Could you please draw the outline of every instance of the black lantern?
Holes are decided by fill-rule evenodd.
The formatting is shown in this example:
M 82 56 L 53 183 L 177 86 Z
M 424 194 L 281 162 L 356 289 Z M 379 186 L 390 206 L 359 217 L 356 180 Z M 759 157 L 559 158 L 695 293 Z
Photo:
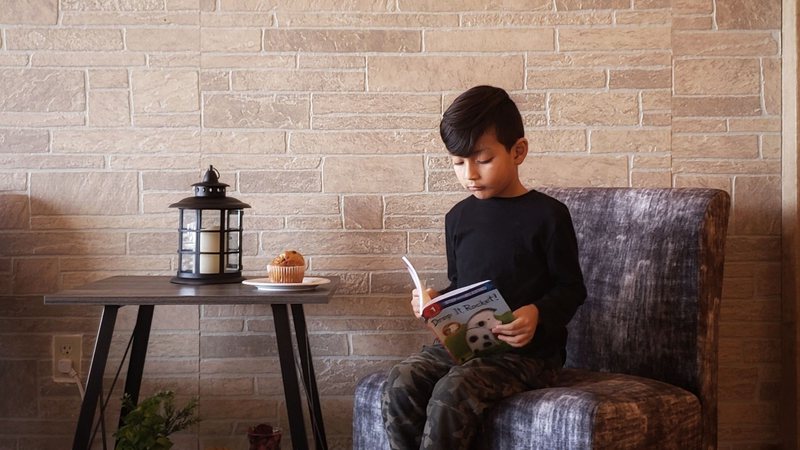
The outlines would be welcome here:
M 169 206 L 179 208 L 178 273 L 170 282 L 181 284 L 208 284 L 241 282 L 242 258 L 241 250 L 243 209 L 251 206 L 234 198 L 226 197 L 226 189 L 229 185 L 219 182 L 219 172 L 211 165 L 200 182 L 193 184 L 195 194 Z

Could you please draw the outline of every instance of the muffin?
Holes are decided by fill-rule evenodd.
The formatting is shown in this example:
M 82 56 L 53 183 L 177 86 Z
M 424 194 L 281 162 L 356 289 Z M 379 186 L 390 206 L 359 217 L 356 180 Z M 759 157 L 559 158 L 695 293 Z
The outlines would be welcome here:
M 305 261 L 303 257 L 299 252 L 292 250 L 286 250 L 274 258 L 268 266 L 268 272 L 271 283 L 302 283 L 304 277 L 305 267 Z

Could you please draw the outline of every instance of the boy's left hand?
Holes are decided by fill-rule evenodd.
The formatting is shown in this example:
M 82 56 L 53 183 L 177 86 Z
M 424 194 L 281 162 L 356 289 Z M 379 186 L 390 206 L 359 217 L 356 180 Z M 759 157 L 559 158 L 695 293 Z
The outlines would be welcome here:
M 513 312 L 515 318 L 512 322 L 495 326 L 491 331 L 501 340 L 507 343 L 513 347 L 521 347 L 527 344 L 532 340 L 538 323 L 539 313 L 538 308 L 534 305 L 526 305 L 519 308 Z

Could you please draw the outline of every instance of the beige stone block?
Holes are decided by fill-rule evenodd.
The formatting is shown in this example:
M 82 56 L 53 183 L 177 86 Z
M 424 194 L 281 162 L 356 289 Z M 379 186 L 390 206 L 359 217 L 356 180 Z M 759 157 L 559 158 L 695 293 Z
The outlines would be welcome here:
M 322 93 L 313 95 L 312 106 L 314 114 L 353 114 L 357 113 L 372 114 L 441 114 L 441 99 L 440 95 L 422 94 L 384 94 L 362 93 L 332 94 Z
M 760 97 L 756 96 L 693 96 L 689 97 L 675 96 L 673 99 L 673 115 L 686 117 L 691 116 L 719 117 L 736 116 L 757 116 L 762 114 L 762 110 Z
M 58 20 L 58 0 L 32 0 L 23 2 L 13 1 L 4 4 L 0 11 L 0 24 L 10 24 L 14 25 L 31 24 L 40 24 L 55 25 Z
M 754 59 L 692 59 L 690 60 L 679 60 L 675 62 L 674 70 L 675 74 L 675 93 L 679 95 L 757 95 L 760 90 L 760 78 L 761 68 L 758 60 Z
M 771 32 L 758 32 L 742 33 L 727 31 L 714 31 L 712 32 L 674 32 L 672 38 L 672 47 L 675 56 L 730 56 L 734 57 L 759 56 L 777 56 L 779 51 L 779 43 Z
M 641 92 L 641 102 L 643 111 L 666 111 L 671 110 L 672 98 L 671 90 L 665 89 L 663 90 L 649 90 Z
M 0 165 L 6 169 L 99 169 L 105 167 L 105 161 L 102 155 L 91 156 L 59 155 L 5 155 L 0 152 Z
M 39 232 L 33 233 L 22 231 L 4 234 L 7 238 L 0 241 L 0 254 L 11 256 L 45 255 L 78 255 L 83 254 L 106 255 L 120 255 L 125 254 L 125 232 L 99 232 L 67 231 Z
M 553 93 L 550 99 L 550 123 L 557 126 L 584 125 L 637 125 L 639 120 L 639 106 L 636 94 L 630 93 L 593 93 L 589 94 L 569 93 Z
M 143 267 L 147 267 L 151 270 L 170 270 L 170 262 L 168 258 L 158 257 L 144 257 L 128 256 L 124 258 L 112 257 L 79 256 L 75 257 L 62 257 L 59 259 L 61 271 L 95 271 L 99 270 L 116 271 L 138 271 Z M 175 309 L 181 307 L 169 307 Z M 160 308 L 169 308 L 165 306 Z M 184 322 L 189 319 L 187 317 Z
M 752 118 L 745 118 L 741 119 L 737 118 L 732 118 L 728 120 L 730 132 L 780 132 L 782 128 L 782 125 L 780 117 L 754 117 Z
M 383 30 L 342 30 L 308 29 L 265 29 L 264 34 L 264 50 L 270 52 L 280 51 L 305 52 L 334 52 L 338 53 L 357 52 L 420 52 L 422 47 L 420 32 L 415 31 Z
M 643 154 L 635 154 L 633 158 L 632 168 L 637 169 L 669 169 L 671 166 L 671 156 L 668 154 L 663 155 Z
M 428 172 L 427 183 L 428 191 L 433 192 L 463 192 L 464 188 L 458 181 L 452 170 L 446 171 L 432 171 Z
M 52 29 L 38 29 L 13 28 L 5 30 L 6 47 L 11 50 L 53 50 L 86 51 L 120 50 L 124 48 L 122 33 L 120 30 L 92 29 L 70 29 L 66 28 Z
M 409 253 L 414 254 L 442 255 L 446 253 L 445 240 L 445 234 L 442 232 L 409 232 L 408 243 L 409 249 Z
M 118 88 L 128 88 L 128 72 L 124 69 L 93 69 L 89 71 L 88 84 L 91 89 Z
M 212 165 L 216 167 L 224 167 L 229 170 L 245 169 L 276 170 L 299 170 L 318 169 L 321 165 L 321 158 L 317 157 L 293 157 L 287 156 L 283 157 L 270 154 L 255 155 L 251 154 L 221 155 L 215 154 L 201 156 L 201 167 Z
M 656 69 L 650 70 L 646 69 L 612 70 L 609 71 L 609 88 L 614 89 L 662 89 L 672 87 L 672 71 L 669 67 L 662 69 Z
M 672 66 L 672 53 L 668 50 L 650 50 L 646 52 L 593 51 L 589 52 L 563 52 L 548 54 L 528 54 L 529 64 L 539 67 L 561 67 L 565 68 L 588 67 L 631 67 Z
M 366 56 L 337 55 L 333 56 L 329 55 L 313 54 L 298 54 L 298 67 L 301 69 L 366 69 Z
M 222 128 L 255 128 L 286 129 L 309 128 L 309 120 L 310 99 L 308 95 L 300 94 L 209 94 L 204 96 L 204 112 L 203 123 L 205 127 Z
M 244 71 L 232 71 L 232 90 L 273 91 L 363 91 L 365 87 L 365 74 L 357 72 L 313 70 L 295 71 Z
M 516 12 L 474 13 L 462 13 L 462 27 L 505 27 L 571 25 L 609 25 L 613 23 L 613 17 L 610 11 L 588 11 L 576 13 L 572 12 L 563 13 L 559 12 L 533 12 Z
M 662 152 L 670 150 L 671 140 L 671 133 L 669 129 L 639 129 L 627 130 L 603 129 L 601 130 L 592 130 L 590 136 L 591 148 L 590 153 L 615 152 Z
M 780 115 L 782 110 L 781 71 L 781 60 L 777 59 L 762 59 L 763 73 L 764 82 L 763 87 L 763 96 L 765 105 L 766 113 L 774 115 Z
M 188 130 L 145 129 L 132 130 L 127 129 L 97 130 L 86 129 L 88 130 L 57 130 L 53 132 L 52 143 L 53 152 L 76 153 L 130 153 L 134 154 L 151 153 L 195 153 L 200 146 L 200 131 Z
M 183 68 L 192 70 L 196 70 L 200 60 L 200 52 L 188 52 L 186 53 L 157 53 L 148 55 L 148 65 L 150 69 L 167 68 Z
M 201 51 L 206 52 L 257 52 L 261 50 L 261 30 L 244 28 L 239 29 L 233 28 L 227 28 L 219 29 L 215 28 L 213 29 L 203 29 L 201 33 Z
M 136 127 L 149 128 L 177 128 L 200 127 L 201 121 L 200 111 L 192 113 L 176 113 L 154 114 L 136 114 L 133 118 L 133 123 Z
M 200 47 L 200 29 L 193 27 L 186 27 L 184 28 L 128 28 L 126 31 L 126 41 L 128 50 L 139 51 L 165 51 L 169 52 L 188 51 L 199 51 Z
M 83 111 L 85 107 L 85 85 L 83 72 L 70 70 L 28 69 L 0 69 L 0 111 L 19 112 L 58 112 Z
M 0 66 L 28 66 L 28 56 L 24 54 L 8 54 L 0 53 Z M 0 47 L 2 47 L 2 38 L 0 38 Z
M 758 136 L 754 135 L 691 135 L 675 134 L 672 139 L 672 152 L 674 157 L 711 158 L 723 158 L 727 159 L 740 158 L 758 158 Z
M 141 174 L 142 186 L 142 191 L 162 191 L 166 190 L 173 191 L 185 191 L 189 193 L 190 186 L 194 183 L 202 181 L 197 171 L 171 172 L 163 172 L 158 170 L 156 171 L 146 171 Z
M 13 289 L 13 293 L 26 295 L 37 294 L 46 294 L 56 292 L 59 288 L 59 266 L 57 258 L 38 258 L 34 259 L 20 258 L 15 260 L 14 266 Z
M 377 129 L 424 130 L 436 129 L 440 123 L 441 115 L 431 115 L 413 116 L 381 114 L 383 115 L 349 115 L 345 116 L 329 115 L 313 116 L 313 128 L 320 130 L 373 130 Z
M 383 204 L 382 197 L 378 195 L 348 195 L 343 197 L 343 203 L 344 225 L 346 229 L 358 230 L 359 229 L 382 229 L 383 225 Z
M 691 31 L 704 30 L 709 31 L 714 28 L 713 20 L 713 16 L 679 16 L 677 15 L 672 17 L 672 27 L 673 31 L 679 31 L 686 30 Z
M 479 0 L 400 0 L 398 4 L 400 11 L 448 12 L 482 11 L 498 9 L 509 11 L 552 11 L 552 6 L 551 2 L 544 0 L 535 0 L 531 1 L 519 0 L 502 0 L 498 3 L 489 3 Z
M 408 12 L 370 13 L 346 12 L 318 12 L 309 10 L 300 13 L 288 12 L 277 16 L 277 27 L 303 28 L 427 28 L 459 27 L 459 21 L 458 14 L 432 14 Z
M 286 149 L 285 146 L 286 136 L 284 132 L 275 132 L 261 131 L 257 132 L 239 131 L 204 131 L 201 136 L 202 148 L 202 153 L 217 154 L 221 153 L 226 154 L 238 153 L 249 154 L 270 154 L 285 153 Z
M 0 192 L 7 191 L 18 191 L 27 190 L 27 173 L 16 171 L 18 172 L 7 174 L 0 178 Z
M 61 0 L 61 8 L 68 11 L 144 11 L 161 10 L 165 7 L 163 0 Z
M 353 255 L 376 254 L 400 254 L 406 252 L 406 232 L 358 231 L 315 231 L 281 232 L 277 231 L 266 234 L 262 250 L 268 255 L 276 255 L 287 248 L 295 248 L 304 255 L 325 254 Z M 297 245 L 302 242 L 302 246 Z
M 650 11 L 646 10 L 628 11 L 623 10 L 619 11 L 615 11 L 614 16 L 618 25 L 657 25 L 672 26 L 674 18 L 669 10 L 654 10 Z
M 153 26 L 158 25 L 162 26 L 167 25 L 199 25 L 200 22 L 196 13 L 190 12 L 180 12 L 174 13 L 170 12 L 156 11 L 120 12 L 79 12 L 65 11 L 62 15 L 62 23 L 66 25 L 146 25 Z
M 535 130 L 526 132 L 526 137 L 528 140 L 530 152 L 582 152 L 586 150 L 586 132 L 582 130 L 565 130 L 549 129 L 547 130 Z M 448 169 L 450 163 L 448 159 Z
M 420 333 L 410 334 L 391 334 L 384 332 L 376 334 L 352 335 L 353 355 L 364 356 L 392 356 L 405 357 L 414 352 L 417 352 L 424 345 L 430 345 L 432 340 L 430 331 L 421 331 Z
M 546 110 L 546 95 L 543 93 L 512 92 L 508 94 L 515 103 L 522 114 L 530 111 L 543 112 Z M 457 95 L 454 94 L 445 96 L 445 104 L 450 105 L 455 99 Z
M 723 30 L 730 29 L 739 29 L 743 30 L 758 29 L 768 29 L 779 30 L 781 27 L 781 0 L 763 0 L 756 3 L 744 0 L 716 0 L 716 21 L 719 28 Z
M 781 181 L 779 176 L 763 176 L 757 177 L 737 176 L 734 181 L 734 192 L 732 218 L 732 233 L 739 235 L 779 235 L 781 228 Z
M 656 112 L 644 111 L 642 115 L 641 125 L 644 127 L 670 127 L 672 119 L 672 115 L 668 112 Z
M 262 0 L 220 0 L 220 11 L 270 11 L 274 10 L 292 12 L 315 11 L 352 11 L 375 12 L 387 12 L 387 7 L 386 2 L 379 0 L 354 0 L 346 2 L 342 2 L 337 0 L 304 0 L 300 1 L 290 0 L 273 0 L 266 2 Z
M 631 187 L 644 188 L 667 188 L 672 187 L 672 174 L 668 171 L 632 171 L 630 175 L 631 180 L 630 185 Z
M 525 185 L 534 187 L 545 186 L 553 186 L 564 187 L 575 186 L 628 187 L 628 159 L 624 156 L 595 156 L 591 157 L 575 156 L 560 156 L 530 155 L 520 169 L 520 177 Z
M 112 67 L 116 68 L 126 66 L 146 66 L 146 58 L 143 53 L 127 52 L 86 52 L 36 52 L 31 55 L 31 65 L 35 67 L 78 67 L 82 69 L 88 67 Z
M 49 147 L 49 133 L 44 130 L 0 129 L 0 153 L 44 153 L 48 151 Z
M 436 194 L 422 194 L 388 195 L 384 195 L 385 209 L 386 216 L 399 215 L 443 215 L 447 213 L 454 204 L 462 200 L 470 194 L 462 192 L 455 194 L 448 193 Z M 534 164 L 526 162 L 524 166 L 530 166 Z
M 230 28 L 253 27 L 275 27 L 274 18 L 275 14 L 259 13 L 238 13 L 202 12 L 200 18 L 200 23 L 202 27 L 219 27 Z M 213 32 L 210 30 L 202 30 L 203 34 Z
M 167 10 L 174 11 L 186 10 L 195 11 L 199 10 L 200 4 L 200 0 L 165 0 L 165 6 Z
M 129 233 L 128 240 L 129 253 L 133 255 L 163 255 L 174 252 L 177 248 L 175 240 L 175 233 L 171 232 L 134 232 Z
M 196 71 L 173 70 L 149 70 L 147 71 L 134 71 L 132 75 L 133 97 L 133 105 L 135 113 L 152 113 L 197 111 L 199 107 L 199 94 L 198 75 Z
M 713 12 L 713 0 L 673 0 L 672 6 L 675 13 L 678 14 L 709 14 Z
M 707 160 L 688 159 L 673 157 L 673 172 L 678 173 L 706 174 L 711 175 L 725 174 L 732 175 L 740 174 L 761 175 L 768 175 L 779 174 L 781 170 L 779 161 L 769 160 Z
M 31 173 L 31 196 L 38 200 L 31 205 L 32 213 L 37 215 L 68 214 L 80 215 L 93 214 L 106 214 L 110 215 L 131 214 L 138 212 L 138 175 L 133 172 L 54 172 L 49 173 Z
M 319 171 L 241 171 L 239 174 L 239 191 L 243 193 L 266 193 L 279 192 L 283 193 L 302 192 L 320 192 L 322 187 L 321 175 Z
M 230 73 L 226 71 L 209 71 L 205 70 L 200 72 L 200 76 L 199 85 L 200 91 L 226 91 L 230 90 Z
M 194 168 L 199 165 L 199 155 L 110 155 L 108 165 L 110 169 L 119 170 L 145 170 L 157 167 L 166 170 L 182 170 Z
M 247 196 L 247 203 L 251 205 L 253 211 L 259 214 L 272 215 L 293 215 L 300 214 L 311 215 L 318 214 L 322 215 L 327 214 L 336 214 L 340 213 L 339 199 L 338 195 L 302 194 L 276 194 L 262 195 L 252 194 Z
M 637 0 L 634 5 L 634 9 L 660 9 L 671 8 L 673 4 L 673 0 Z
M 419 192 L 424 190 L 424 166 L 422 158 L 414 155 L 392 156 L 330 156 L 325 159 L 323 170 L 323 191 L 330 193 L 374 193 L 397 192 Z
M 558 44 L 560 51 L 593 51 L 669 49 L 671 45 L 670 27 L 618 28 L 577 28 L 564 28 L 559 30 Z
M 605 70 L 599 69 L 560 69 L 556 70 L 526 70 L 526 85 L 528 89 L 573 89 L 602 88 L 606 86 L 606 75 Z
M 781 136 L 775 135 L 765 135 L 761 137 L 761 153 L 763 158 L 777 159 L 781 158 L 781 149 L 782 147 Z
M 553 29 L 539 29 L 510 28 L 506 29 L 472 29 L 432 30 L 424 32 L 425 52 L 503 52 L 526 51 L 553 51 L 555 47 L 555 39 Z
M 711 133 L 728 131 L 727 126 L 727 121 L 724 119 L 715 119 L 693 118 L 688 119 L 684 118 L 674 117 L 672 123 L 672 128 L 674 133 Z
M 33 229 L 46 230 L 102 229 L 158 228 L 171 228 L 175 225 L 176 217 L 174 211 L 168 213 L 131 216 L 94 215 L 78 216 L 36 216 L 31 218 L 31 225 Z
M 501 85 L 508 90 L 523 89 L 524 61 L 521 56 L 511 55 L 507 56 L 402 56 L 368 56 L 368 82 L 370 90 L 379 91 L 412 91 L 417 92 L 440 91 L 462 91 L 478 84 Z M 481 71 L 475 71 L 474 67 L 480 67 Z
M 343 131 L 339 132 L 314 133 L 310 132 L 292 132 L 289 144 L 289 152 L 299 154 L 322 154 L 326 155 L 337 154 L 395 154 L 422 153 L 428 151 L 444 151 L 438 132 L 430 131 L 425 132 L 415 131 L 368 131 L 362 132 Z
M 130 110 L 128 98 L 128 91 L 116 90 L 106 90 L 94 91 L 89 91 L 88 104 L 87 124 L 91 126 L 109 127 L 110 126 L 125 126 L 130 124 Z
M 286 229 L 299 230 L 339 230 L 343 229 L 341 216 L 295 216 L 287 217 L 286 224 Z
M 625 0 L 555 0 L 556 11 L 582 10 L 603 9 L 628 9 L 631 5 Z
M 0 230 L 23 229 L 29 229 L 31 216 L 28 197 L 20 195 L 0 195 L 0 201 L 2 205 L 2 209 L 3 213 L 0 217 Z
M 212 54 L 204 53 L 200 55 L 200 66 L 205 69 L 233 69 L 237 68 L 246 69 L 270 69 L 275 68 L 290 69 L 294 69 L 296 65 L 296 59 L 294 56 L 276 55 L 248 55 L 250 54 L 238 55 Z

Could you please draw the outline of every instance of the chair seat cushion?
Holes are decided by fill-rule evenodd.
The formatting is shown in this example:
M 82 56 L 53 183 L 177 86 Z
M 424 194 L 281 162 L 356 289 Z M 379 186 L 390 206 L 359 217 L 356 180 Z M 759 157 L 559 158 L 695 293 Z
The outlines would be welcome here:
M 486 429 L 481 433 L 482 444 L 477 447 L 489 449 L 649 449 L 653 448 L 674 449 L 692 449 L 700 447 L 701 431 L 701 408 L 698 398 L 688 391 L 662 382 L 629 375 L 593 372 L 574 369 L 564 369 L 558 383 L 554 387 L 526 392 L 508 398 L 488 412 Z M 380 397 L 386 373 L 374 373 L 362 379 L 357 386 L 354 409 L 354 449 L 388 449 L 380 411 Z

